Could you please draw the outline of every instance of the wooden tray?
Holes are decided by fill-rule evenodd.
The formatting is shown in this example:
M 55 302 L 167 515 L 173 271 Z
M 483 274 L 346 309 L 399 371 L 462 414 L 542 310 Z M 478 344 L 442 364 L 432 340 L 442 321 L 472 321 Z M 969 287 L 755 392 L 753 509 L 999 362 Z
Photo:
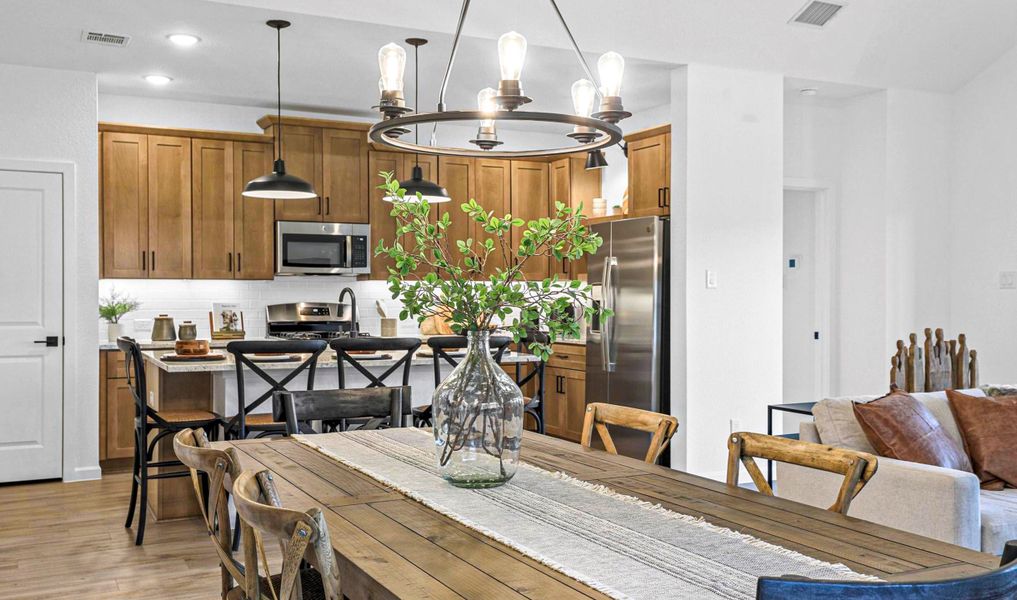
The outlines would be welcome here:
M 164 354 L 158 357 L 161 360 L 165 362 L 212 362 L 225 360 L 226 356 L 224 354 L 212 352 L 204 355 L 181 355 L 173 353 Z

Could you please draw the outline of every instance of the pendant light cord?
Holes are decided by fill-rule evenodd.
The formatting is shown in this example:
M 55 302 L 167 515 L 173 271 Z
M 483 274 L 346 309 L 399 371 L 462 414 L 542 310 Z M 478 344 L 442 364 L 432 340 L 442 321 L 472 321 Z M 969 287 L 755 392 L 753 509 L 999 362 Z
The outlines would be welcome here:
M 277 160 L 282 160 L 282 130 L 283 124 L 281 118 L 281 28 L 277 28 L 277 136 Z
M 414 45 L 414 60 L 415 96 L 414 101 L 415 111 L 419 112 L 420 108 L 419 101 L 419 45 Z M 415 145 L 419 145 L 419 123 L 415 127 Z M 415 166 L 419 168 L 419 152 L 415 152 Z

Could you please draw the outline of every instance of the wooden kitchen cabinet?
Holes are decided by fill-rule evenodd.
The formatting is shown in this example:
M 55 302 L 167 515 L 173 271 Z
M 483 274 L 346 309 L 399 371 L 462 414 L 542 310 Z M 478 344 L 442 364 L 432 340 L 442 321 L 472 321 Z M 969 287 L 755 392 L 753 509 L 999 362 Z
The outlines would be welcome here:
M 385 255 L 375 256 L 374 249 L 382 239 L 387 247 L 392 245 L 397 227 L 395 218 L 391 216 L 392 204 L 384 200 L 385 192 L 375 186 L 371 186 L 369 195 L 371 220 L 370 226 L 371 244 L 369 251 L 371 257 L 371 279 L 386 280 L 389 276 L 388 267 L 394 267 L 394 262 Z M 369 156 L 369 171 L 374 174 L 381 172 L 392 172 L 397 180 L 405 179 L 402 153 L 370 151 Z
M 669 215 L 671 194 L 670 167 L 670 125 L 637 132 L 626 136 L 628 151 L 628 216 L 633 217 L 657 215 Z
M 191 158 L 191 139 L 183 137 L 149 136 L 148 143 L 149 190 L 148 197 L 148 244 L 149 248 L 148 277 L 177 279 L 192 277 L 192 253 Z
M 600 196 L 602 191 L 602 173 L 600 169 L 585 170 L 585 158 L 569 156 L 552 161 L 549 165 L 549 199 L 548 214 L 552 216 L 556 214 L 556 202 L 561 202 L 567 206 L 578 211 L 581 207 L 582 213 L 588 217 L 592 211 L 592 200 Z M 573 280 L 585 277 L 587 270 L 587 260 L 585 256 L 577 262 L 567 258 L 558 259 L 549 257 L 549 275 L 556 275 L 561 279 Z
M 148 278 L 148 175 L 148 135 L 105 131 L 101 135 L 102 145 L 102 203 L 101 218 L 102 224 L 103 266 L 102 270 L 105 277 L 130 278 Z
M 511 214 L 527 222 L 548 216 L 549 180 L 549 166 L 547 162 L 511 160 Z M 521 271 L 527 280 L 534 281 L 542 280 L 548 276 L 549 261 L 543 256 L 533 256 L 526 260 Z M 518 249 L 523 228 L 512 228 L 512 247 Z
M 370 203 L 368 193 L 368 185 L 372 179 L 369 172 L 368 157 L 368 140 L 363 131 L 332 129 L 321 129 L 322 173 L 322 187 L 318 192 L 324 196 L 324 206 L 321 220 L 328 222 L 366 223 L 370 221 Z
M 585 346 L 570 344 L 555 344 L 546 368 L 545 381 L 545 394 L 546 398 L 544 412 L 545 432 L 550 435 L 576 442 L 580 441 L 586 405 L 585 390 Z
M 487 159 L 477 158 L 475 162 L 475 200 L 487 211 L 493 211 L 494 215 L 501 217 L 511 212 L 511 164 L 509 160 Z M 503 269 L 507 266 L 500 248 L 496 247 L 496 251 L 489 257 L 485 270 L 485 277 L 496 273 L 497 269 Z M 474 239 L 479 243 L 487 239 L 497 237 L 483 231 L 479 224 L 475 230 Z
M 133 457 L 134 449 L 134 428 L 135 410 L 134 401 L 124 369 L 124 354 L 117 350 L 100 352 L 100 377 L 99 382 L 100 400 L 99 438 L 100 442 L 99 455 L 100 460 L 129 459 Z
M 449 247 L 453 254 L 453 260 L 461 264 L 464 257 L 456 248 L 455 241 L 473 239 L 475 249 L 478 243 L 477 225 L 461 208 L 462 204 L 476 197 L 476 168 L 475 159 L 459 157 L 439 156 L 438 184 L 445 188 L 451 198 L 450 202 L 437 204 L 432 208 L 435 221 L 448 213 L 450 220 L 450 226 L 445 233 L 450 241 Z
M 234 142 L 233 192 L 232 196 L 234 221 L 233 249 L 235 253 L 233 278 L 245 280 L 272 280 L 275 272 L 274 247 L 275 243 L 275 204 L 272 200 L 243 197 L 242 192 L 247 182 L 271 171 L 273 159 L 273 147 L 268 143 Z
M 234 252 L 235 238 L 235 222 L 234 145 L 230 141 L 197 139 L 192 142 L 192 197 L 193 279 L 232 279 L 236 268 Z M 253 198 L 251 202 L 265 202 Z
M 286 170 L 290 174 L 309 182 L 318 194 L 322 193 L 322 136 L 320 128 L 284 124 L 281 137 Z M 288 199 L 275 201 L 275 215 L 278 220 L 293 221 L 322 221 L 324 208 L 321 195 L 310 199 Z M 273 134 L 277 125 L 273 125 L 266 133 Z

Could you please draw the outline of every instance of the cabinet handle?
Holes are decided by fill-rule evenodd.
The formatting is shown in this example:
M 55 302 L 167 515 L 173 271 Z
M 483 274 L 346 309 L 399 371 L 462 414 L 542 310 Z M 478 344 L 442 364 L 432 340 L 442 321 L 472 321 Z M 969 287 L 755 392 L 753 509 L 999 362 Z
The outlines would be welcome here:
M 325 214 L 331 215 L 330 202 L 330 196 L 326 196 L 325 199 Z
M 657 197 L 658 203 L 658 208 L 662 208 L 664 207 L 663 200 L 663 192 L 664 188 L 658 188 L 658 193 Z
M 319 196 L 317 199 L 318 201 L 318 215 L 322 215 L 322 197 Z
M 237 258 L 237 273 L 240 273 L 242 270 L 242 264 L 241 260 L 242 256 L 239 252 L 236 254 Z
M 670 207 L 670 188 L 665 186 L 664 191 L 664 207 L 666 208 Z
M 156 270 L 156 256 L 155 251 L 151 251 L 151 270 L 154 271 Z
M 141 250 L 142 266 L 142 271 L 147 271 L 147 255 L 146 251 Z
M 228 271 L 231 272 L 233 271 L 233 257 L 232 253 L 227 253 L 228 259 Z

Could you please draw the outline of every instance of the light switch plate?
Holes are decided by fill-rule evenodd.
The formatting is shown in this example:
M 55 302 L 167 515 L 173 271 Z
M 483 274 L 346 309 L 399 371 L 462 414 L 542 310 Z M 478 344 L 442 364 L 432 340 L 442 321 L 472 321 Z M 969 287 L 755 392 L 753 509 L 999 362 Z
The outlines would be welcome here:
M 706 289 L 716 289 L 718 286 L 717 279 L 717 275 L 716 271 L 707 269 L 706 274 Z
M 1006 290 L 1010 290 L 1017 289 L 1017 271 L 1001 271 L 999 274 L 999 289 Z

